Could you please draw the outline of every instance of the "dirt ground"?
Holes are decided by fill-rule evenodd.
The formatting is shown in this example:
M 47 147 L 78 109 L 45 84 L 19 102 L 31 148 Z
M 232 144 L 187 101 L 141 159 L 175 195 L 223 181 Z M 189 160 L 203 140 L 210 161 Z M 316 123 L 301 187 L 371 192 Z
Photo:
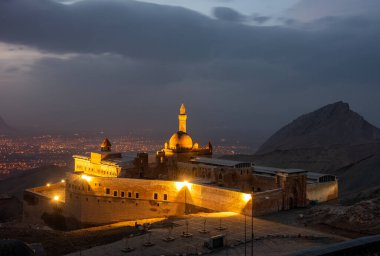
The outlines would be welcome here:
M 126 236 L 133 234 L 134 236 L 138 236 L 144 234 L 144 231 L 139 230 L 134 227 L 135 220 L 132 222 L 124 222 L 103 226 L 72 231 L 67 232 L 54 230 L 44 227 L 31 226 L 26 224 L 18 223 L 9 223 L 1 224 L 0 229 L 0 239 L 18 239 L 28 243 L 41 243 L 48 255 L 62 255 L 78 251 L 85 250 L 92 247 L 107 244 L 122 239 Z M 163 219 L 148 219 L 146 220 L 138 220 L 138 224 L 151 223 L 155 221 L 159 222 Z M 160 226 L 160 222 L 155 225 Z

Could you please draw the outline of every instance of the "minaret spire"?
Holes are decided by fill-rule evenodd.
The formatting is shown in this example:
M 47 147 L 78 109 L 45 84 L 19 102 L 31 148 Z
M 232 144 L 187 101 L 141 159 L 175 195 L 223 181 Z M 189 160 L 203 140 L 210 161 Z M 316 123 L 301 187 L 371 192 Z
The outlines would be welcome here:
M 187 119 L 186 110 L 184 105 L 183 102 L 180 108 L 180 114 L 178 115 L 179 125 L 179 131 L 182 132 L 186 133 L 186 121 Z

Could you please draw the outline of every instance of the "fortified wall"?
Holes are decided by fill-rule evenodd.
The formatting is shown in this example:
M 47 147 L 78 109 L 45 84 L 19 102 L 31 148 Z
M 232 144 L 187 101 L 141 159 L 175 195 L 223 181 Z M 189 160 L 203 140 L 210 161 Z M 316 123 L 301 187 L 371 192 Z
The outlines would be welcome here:
M 201 210 L 222 211 L 229 211 L 239 213 L 246 211 L 249 215 L 251 210 L 247 211 L 246 209 L 251 209 L 251 195 L 240 192 L 227 189 L 183 182 L 121 178 L 116 179 L 112 178 L 82 176 L 74 174 L 68 173 L 66 179 L 65 215 L 68 217 L 72 217 L 83 223 L 96 224 L 136 219 L 175 216 Z

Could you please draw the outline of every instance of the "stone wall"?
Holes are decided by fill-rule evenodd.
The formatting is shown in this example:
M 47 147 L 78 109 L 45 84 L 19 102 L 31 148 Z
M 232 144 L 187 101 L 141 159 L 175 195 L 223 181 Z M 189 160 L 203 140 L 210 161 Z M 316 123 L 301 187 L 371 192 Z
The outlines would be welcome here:
M 321 183 L 317 183 L 307 184 L 307 188 L 306 195 L 307 199 L 311 201 L 324 202 L 338 198 L 338 181 L 336 180 L 337 181 L 333 181 Z
M 240 213 L 247 207 L 250 207 L 250 202 L 246 198 L 244 193 L 223 188 L 171 181 L 117 178 L 92 177 L 88 180 L 81 178 L 79 175 L 67 174 L 66 200 L 66 215 L 85 223 L 107 223 L 125 220 L 158 217 L 164 217 L 176 215 L 182 215 L 186 212 L 189 213 L 195 209 L 208 209 L 214 211 L 228 211 Z
M 294 189 L 287 191 L 287 186 L 259 192 L 254 192 L 252 201 L 251 195 L 236 190 L 214 186 L 162 180 L 98 177 L 83 176 L 67 172 L 66 183 L 53 184 L 49 187 L 45 186 L 25 191 L 24 206 L 25 219 L 34 222 L 31 218 L 40 218 L 44 212 L 51 213 L 55 206 L 63 207 L 63 215 L 85 224 L 102 224 L 128 220 L 181 215 L 194 212 L 198 210 L 227 211 L 251 215 L 251 205 L 253 200 L 254 215 L 262 215 L 289 208 L 288 198 L 294 196 Z M 337 182 L 327 182 L 307 185 L 307 195 L 309 200 L 317 200 L 321 202 L 332 199 L 337 197 Z M 290 186 L 299 191 L 304 183 L 295 177 L 284 177 L 283 183 L 296 183 L 300 186 Z M 262 184 L 270 184 L 270 179 L 258 180 Z M 55 195 L 60 195 L 59 203 L 52 200 Z
M 252 189 L 256 192 L 262 192 L 268 190 L 272 190 L 278 188 L 278 186 L 276 182 L 276 176 L 268 176 L 256 174 L 252 176 Z

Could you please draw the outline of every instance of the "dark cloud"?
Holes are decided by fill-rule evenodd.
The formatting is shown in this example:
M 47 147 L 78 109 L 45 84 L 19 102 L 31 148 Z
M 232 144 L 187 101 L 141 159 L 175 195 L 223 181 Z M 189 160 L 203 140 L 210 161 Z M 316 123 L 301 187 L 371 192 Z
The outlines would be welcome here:
M 215 7 L 213 10 L 213 14 L 217 19 L 230 22 L 241 22 L 246 20 L 246 17 L 235 10 L 231 8 L 227 7 Z
M 27 72 L 19 72 L 11 65 L 7 73 L 16 73 L 11 79 L 0 76 L 2 89 L 0 96 L 0 107 L 14 113 L 14 123 L 24 122 L 71 129 L 87 128 L 123 131 L 154 128 L 163 138 L 176 128 L 176 116 L 179 104 L 185 102 L 189 108 L 189 128 L 193 134 L 206 140 L 208 136 L 225 137 L 235 134 L 250 143 L 262 141 L 276 129 L 299 115 L 331 102 L 342 100 L 350 102 L 354 109 L 366 115 L 370 121 L 380 124 L 376 110 L 380 107 L 380 74 L 376 69 L 380 60 L 379 30 L 380 22 L 376 16 L 355 16 L 323 18 L 306 23 L 296 21 L 284 26 L 249 26 L 240 24 L 235 17 L 222 14 L 220 20 L 215 20 L 185 9 L 135 2 L 85 1 L 70 5 L 63 5 L 46 0 L 10 0 L 0 2 L 0 41 L 15 44 L 21 44 L 55 54 L 75 54 L 75 57 L 59 58 L 49 55 L 27 66 Z M 9 115 L 3 114 L 10 121 Z
M 255 22 L 259 24 L 261 24 L 265 23 L 271 19 L 271 17 L 267 16 L 254 15 L 251 19 Z

